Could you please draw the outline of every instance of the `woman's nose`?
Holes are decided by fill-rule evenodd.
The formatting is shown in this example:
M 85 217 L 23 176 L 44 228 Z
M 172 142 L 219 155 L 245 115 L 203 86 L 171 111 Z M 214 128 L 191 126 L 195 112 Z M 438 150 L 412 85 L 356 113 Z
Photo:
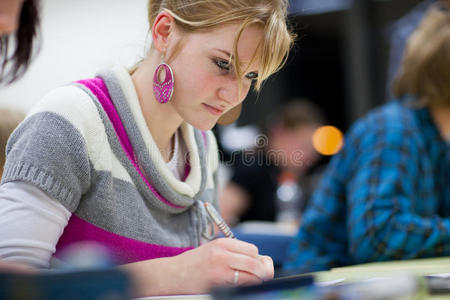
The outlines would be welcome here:
M 226 102 L 231 106 L 235 106 L 242 102 L 248 94 L 249 88 L 249 84 L 245 82 L 245 80 L 242 81 L 241 86 L 238 80 L 234 79 L 235 80 L 229 80 L 219 88 L 218 95 L 220 99 Z

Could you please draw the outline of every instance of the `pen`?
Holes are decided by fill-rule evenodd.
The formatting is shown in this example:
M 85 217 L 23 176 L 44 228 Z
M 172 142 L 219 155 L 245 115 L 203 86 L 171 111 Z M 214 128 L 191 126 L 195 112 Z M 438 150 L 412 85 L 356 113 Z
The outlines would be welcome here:
M 204 205 L 205 208 L 211 218 L 217 226 L 225 236 L 225 237 L 234 239 L 236 238 L 230 228 L 225 222 L 218 212 L 216 210 L 212 204 L 205 202 Z

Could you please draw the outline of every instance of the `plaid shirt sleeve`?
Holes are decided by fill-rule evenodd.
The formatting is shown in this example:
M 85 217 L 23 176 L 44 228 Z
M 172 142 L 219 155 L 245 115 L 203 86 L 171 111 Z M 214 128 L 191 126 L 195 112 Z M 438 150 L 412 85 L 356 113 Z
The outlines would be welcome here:
M 347 224 L 349 239 L 349 249 L 355 263 L 396 259 L 450 255 L 450 219 L 441 217 L 431 211 L 427 213 L 427 192 L 434 187 L 418 182 L 424 180 L 423 176 L 433 170 L 423 170 L 422 165 L 418 163 L 421 159 L 422 154 L 413 133 L 401 128 L 397 129 L 390 128 L 372 136 L 364 137 L 360 147 L 360 156 L 358 160 L 358 167 L 349 180 L 347 196 Z
M 450 255 L 450 212 L 442 213 L 443 201 L 448 201 L 448 175 L 442 176 L 435 165 L 441 165 L 441 169 L 449 169 L 448 146 L 441 151 L 429 150 L 442 143 L 437 132 L 431 132 L 428 125 L 424 134 L 420 135 L 407 117 L 399 120 L 400 116 L 389 117 L 385 114 L 379 114 L 370 121 L 361 122 L 351 130 L 346 139 L 344 148 L 331 161 L 319 186 L 315 192 L 305 213 L 297 236 L 288 249 L 284 269 L 299 272 L 307 272 L 323 270 L 339 266 L 364 262 Z

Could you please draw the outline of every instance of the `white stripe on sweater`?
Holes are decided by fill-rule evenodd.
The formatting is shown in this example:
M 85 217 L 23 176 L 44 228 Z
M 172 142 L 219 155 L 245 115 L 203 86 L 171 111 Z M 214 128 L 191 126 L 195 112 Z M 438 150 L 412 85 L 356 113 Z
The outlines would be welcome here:
M 39 112 L 52 112 L 61 116 L 73 125 L 80 133 L 83 137 L 87 146 L 87 152 L 90 160 L 97 171 L 106 171 L 111 172 L 112 176 L 133 184 L 132 179 L 117 158 L 110 147 L 103 123 L 98 113 L 97 108 L 88 94 L 77 86 L 70 85 L 58 88 L 49 93 L 29 112 L 28 117 Z

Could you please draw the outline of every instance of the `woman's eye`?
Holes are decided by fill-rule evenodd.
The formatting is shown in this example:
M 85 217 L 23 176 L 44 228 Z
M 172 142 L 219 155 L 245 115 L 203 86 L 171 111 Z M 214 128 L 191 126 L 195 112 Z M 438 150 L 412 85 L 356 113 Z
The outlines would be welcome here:
M 231 66 L 229 62 L 225 60 L 217 59 L 214 60 L 214 61 L 217 66 L 221 69 L 223 70 L 227 70 L 227 71 L 231 69 Z
M 252 80 L 256 80 L 258 77 L 258 73 L 254 72 L 251 72 L 247 74 L 246 77 L 247 79 Z

